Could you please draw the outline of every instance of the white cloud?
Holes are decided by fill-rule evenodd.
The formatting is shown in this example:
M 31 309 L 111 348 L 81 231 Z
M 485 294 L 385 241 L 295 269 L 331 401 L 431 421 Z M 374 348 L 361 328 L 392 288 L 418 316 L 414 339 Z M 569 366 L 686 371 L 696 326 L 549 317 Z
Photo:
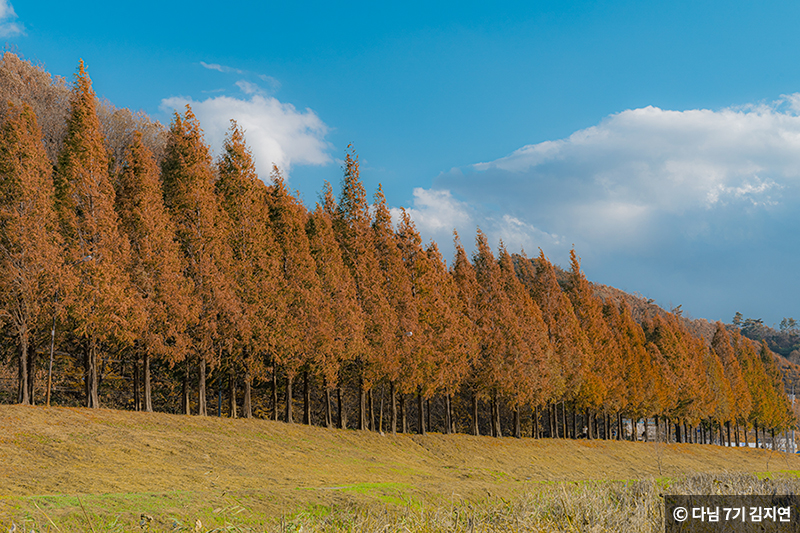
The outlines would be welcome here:
M 261 95 L 265 94 L 263 90 L 257 85 L 253 83 L 249 82 L 245 80 L 240 80 L 236 82 L 236 86 L 243 92 L 248 95 L 257 94 Z
M 451 232 L 456 228 L 469 223 L 471 219 L 468 206 L 454 198 L 449 191 L 433 190 L 428 190 L 421 188 L 415 188 L 413 192 L 414 198 L 412 207 L 406 209 L 420 231 L 431 233 Z M 399 209 L 392 209 L 393 219 L 399 219 Z
M 472 249 L 476 226 L 480 226 L 489 240 L 491 246 L 496 247 L 502 239 L 508 249 L 513 251 L 526 250 L 536 250 L 539 246 L 558 245 L 562 244 L 559 236 L 542 231 L 531 224 L 507 214 L 496 217 L 479 206 L 472 206 L 455 198 L 449 190 L 414 188 L 412 206 L 405 209 L 411 217 L 424 240 L 435 240 L 447 260 L 454 254 L 453 239 L 453 231 L 457 230 L 465 248 Z M 397 208 L 391 208 L 392 218 L 395 224 L 400 220 L 401 210 Z
M 287 174 L 293 165 L 325 165 L 332 161 L 329 151 L 331 146 L 325 139 L 329 127 L 310 109 L 299 111 L 293 105 L 280 102 L 275 98 L 247 91 L 256 87 L 246 83 L 239 87 L 249 94 L 249 98 L 241 99 L 225 96 L 218 96 L 199 101 L 184 97 L 173 97 L 162 100 L 161 107 L 163 111 L 182 110 L 188 103 L 200 121 L 208 143 L 214 153 L 219 153 L 230 125 L 230 120 L 234 119 L 245 131 L 246 140 L 253 153 L 258 171 L 263 180 L 268 180 L 273 163 Z
M 543 248 L 557 263 L 566 264 L 568 251 L 573 242 L 595 280 L 643 292 L 660 300 L 681 302 L 697 316 L 729 320 L 746 290 L 780 295 L 778 306 L 791 307 L 800 297 L 800 285 L 785 284 L 800 261 L 798 230 L 800 216 L 800 93 L 782 96 L 777 101 L 713 110 L 701 109 L 677 111 L 648 107 L 623 111 L 566 138 L 527 145 L 502 158 L 454 170 L 438 176 L 427 196 L 446 193 L 469 207 L 471 226 L 480 226 L 494 239 L 503 238 L 510 250 Z M 425 216 L 435 220 L 434 205 Z
M 11 4 L 8 0 L 0 0 L 0 37 L 10 37 L 25 34 L 24 26 L 16 21 L 18 17 Z
M 609 117 L 597 125 L 577 132 L 565 139 L 525 146 L 505 157 L 464 169 L 463 177 L 442 176 L 437 183 L 462 197 L 497 204 L 500 210 L 559 234 L 570 234 L 580 230 L 621 244 L 649 230 L 648 223 L 663 215 L 686 216 L 692 212 L 701 217 L 712 216 L 705 212 L 738 205 L 767 208 L 780 204 L 800 182 L 800 117 L 794 113 L 800 104 L 800 94 L 786 95 L 772 104 L 713 110 L 670 111 L 652 107 L 624 111 Z
M 231 67 L 218 64 L 214 63 L 208 63 L 201 61 L 200 65 L 207 69 L 225 73 L 245 74 L 245 71 Z

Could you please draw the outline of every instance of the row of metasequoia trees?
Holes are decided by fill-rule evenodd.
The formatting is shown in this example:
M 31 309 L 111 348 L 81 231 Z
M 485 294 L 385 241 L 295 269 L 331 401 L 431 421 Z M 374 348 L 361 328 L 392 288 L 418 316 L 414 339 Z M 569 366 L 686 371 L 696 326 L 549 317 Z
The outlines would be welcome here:
M 660 433 L 678 441 L 740 440 L 740 428 L 784 428 L 794 423 L 772 354 L 719 323 L 711 344 L 691 335 L 676 314 L 658 313 L 637 322 L 626 304 L 595 297 L 573 251 L 570 272 L 558 271 L 541 252 L 536 259 L 509 253 L 501 243 L 496 256 L 479 230 L 471 260 L 455 236 L 456 258 L 448 269 L 434 242 L 424 247 L 409 214 L 403 211 L 394 225 L 380 187 L 371 206 L 359 176 L 358 159 L 351 148 L 346 155 L 339 198 L 327 184 L 311 213 L 289 192 L 277 167 L 268 186 L 258 177 L 241 129 L 233 123 L 219 158 L 213 161 L 191 108 L 174 115 L 159 162 L 137 133 L 122 153 L 110 156 L 96 112 L 96 98 L 82 62 L 72 88 L 66 132 L 55 162 L 47 157 L 35 113 L 25 104 L 5 108 L 0 140 L 0 307 L 4 334 L 15 348 L 6 360 L 17 363 L 18 402 L 32 404 L 37 374 L 58 354 L 55 371 L 63 397 L 78 390 L 87 407 L 100 407 L 101 389 L 110 385 L 114 365 L 128 365 L 134 409 L 154 410 L 153 382 L 168 383 L 171 395 L 180 395 L 183 413 L 209 414 L 211 374 L 221 401 L 224 382 L 231 416 L 256 413 L 293 422 L 298 389 L 302 388 L 303 423 L 392 431 L 430 431 L 432 410 L 442 431 L 523 435 L 601 438 L 639 438 L 633 424 L 628 432 L 624 420 L 653 419 Z

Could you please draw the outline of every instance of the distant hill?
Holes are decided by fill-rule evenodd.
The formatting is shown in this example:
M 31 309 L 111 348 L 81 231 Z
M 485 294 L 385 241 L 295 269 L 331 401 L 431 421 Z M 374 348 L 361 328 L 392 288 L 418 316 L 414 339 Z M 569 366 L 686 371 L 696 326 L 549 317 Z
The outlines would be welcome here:
M 796 329 L 776 330 L 767 326 L 759 319 L 741 319 L 738 324 L 724 324 L 729 328 L 739 328 L 743 336 L 758 344 L 763 340 L 772 352 L 781 371 L 786 392 L 792 394 L 793 384 L 800 384 L 800 332 Z M 593 287 L 596 294 L 604 300 L 625 301 L 631 309 L 634 317 L 639 323 L 658 314 L 666 315 L 668 311 L 655 304 L 653 300 L 637 294 L 632 294 L 606 285 L 593 283 Z M 716 323 L 701 318 L 697 319 L 684 316 L 679 306 L 670 311 L 679 315 L 687 328 L 694 334 L 702 338 L 710 345 L 716 329 Z M 796 392 L 800 393 L 799 385 Z

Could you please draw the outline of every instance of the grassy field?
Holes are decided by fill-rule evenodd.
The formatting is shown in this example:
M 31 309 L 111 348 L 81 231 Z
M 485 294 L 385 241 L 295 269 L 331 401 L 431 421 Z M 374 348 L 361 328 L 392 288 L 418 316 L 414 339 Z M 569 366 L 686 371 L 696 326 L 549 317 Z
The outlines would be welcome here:
M 260 420 L 239 420 L 82 409 L 0 406 L 0 527 L 42 531 L 414 531 L 617 531 L 657 531 L 660 526 L 659 494 L 666 492 L 707 491 L 743 493 L 778 490 L 799 492 L 800 458 L 783 453 L 752 449 L 725 449 L 715 446 L 620 442 L 545 440 L 437 435 L 386 435 L 348 430 L 332 430 Z

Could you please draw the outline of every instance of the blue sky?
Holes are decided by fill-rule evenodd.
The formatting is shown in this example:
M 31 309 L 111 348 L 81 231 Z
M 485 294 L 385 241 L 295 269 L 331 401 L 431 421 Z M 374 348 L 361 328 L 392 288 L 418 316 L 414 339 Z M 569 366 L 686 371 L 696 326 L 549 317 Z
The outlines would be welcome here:
M 99 7 L 96 3 L 7 0 L 0 4 L 0 34 L 23 56 L 68 79 L 83 57 L 99 95 L 119 106 L 140 109 L 167 124 L 172 108 L 190 102 L 203 123 L 209 145 L 217 150 L 230 117 L 243 123 L 263 176 L 276 161 L 311 207 L 324 179 L 338 185 L 344 148 L 352 142 L 361 157 L 363 178 L 370 192 L 381 182 L 391 206 L 409 208 L 424 238 L 434 238 L 449 257 L 453 226 L 469 246 L 479 225 L 496 245 L 502 238 L 510 249 L 536 255 L 540 246 L 553 261 L 564 265 L 574 243 L 589 279 L 648 296 L 666 307 L 681 305 L 691 316 L 729 321 L 736 311 L 774 325 L 784 316 L 799 317 L 800 203 L 800 4 L 793 2 L 510 2 L 498 7 L 485 2 L 407 2 L 383 5 L 373 2 L 140 2 Z

